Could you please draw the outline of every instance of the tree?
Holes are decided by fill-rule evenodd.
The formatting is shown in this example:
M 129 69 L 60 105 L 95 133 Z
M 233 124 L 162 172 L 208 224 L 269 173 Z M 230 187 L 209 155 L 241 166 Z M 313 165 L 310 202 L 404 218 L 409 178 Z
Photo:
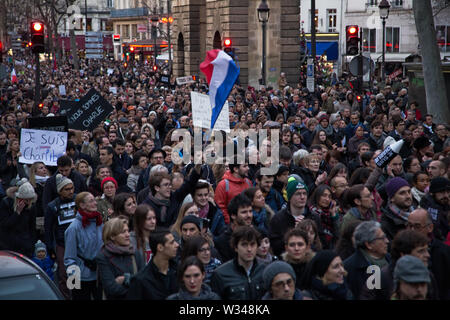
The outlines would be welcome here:
M 432 114 L 437 121 L 443 123 L 450 123 L 450 111 L 448 104 L 446 89 L 441 63 L 440 55 L 436 39 L 436 30 L 435 30 L 431 0 L 413 0 L 413 7 L 416 27 L 422 54 L 422 61 L 426 98 L 427 109 L 428 113 Z

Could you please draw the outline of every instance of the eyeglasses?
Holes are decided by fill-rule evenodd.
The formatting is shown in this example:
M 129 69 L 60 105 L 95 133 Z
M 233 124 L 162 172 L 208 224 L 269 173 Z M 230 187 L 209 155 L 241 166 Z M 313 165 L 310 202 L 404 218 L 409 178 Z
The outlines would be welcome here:
M 172 187 L 172 184 L 170 183 L 164 183 L 166 184 L 161 184 L 160 187 Z
M 417 224 L 413 224 L 408 222 L 406 225 L 407 228 L 411 229 L 415 229 L 417 230 L 422 229 L 430 225 L 430 223 L 424 225 L 416 223 Z
M 387 236 L 386 235 L 382 235 L 384 236 L 374 238 L 372 242 L 378 240 L 386 240 L 387 238 Z
M 204 252 L 208 252 L 206 251 L 210 252 L 211 250 L 211 248 L 207 247 L 209 248 L 202 248 L 198 249 L 198 252 L 203 253 Z
M 289 279 L 285 281 L 278 281 L 274 283 L 273 282 L 273 286 L 277 287 L 278 288 L 282 288 L 286 286 L 287 284 L 290 287 L 294 285 L 294 282 L 292 278 Z

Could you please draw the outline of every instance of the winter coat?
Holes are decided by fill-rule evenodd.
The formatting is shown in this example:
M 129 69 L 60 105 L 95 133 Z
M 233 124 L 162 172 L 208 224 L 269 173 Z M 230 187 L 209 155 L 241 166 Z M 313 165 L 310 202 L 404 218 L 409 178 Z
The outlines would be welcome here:
M 316 187 L 315 183 L 316 179 L 312 171 L 308 168 L 295 166 L 293 170 L 292 169 L 292 173 L 297 174 L 302 178 L 305 185 L 307 186 L 308 190 L 308 196 L 311 196 Z
M 389 240 L 391 242 L 395 236 L 398 232 L 405 229 L 406 227 L 407 221 L 404 220 L 399 217 L 393 212 L 392 211 L 389 206 L 384 206 L 386 207 L 382 208 L 383 214 L 380 221 L 382 230 L 385 233 Z
M 27 205 L 20 214 L 16 213 L 14 206 L 14 199 L 15 195 L 9 190 L 7 192 L 8 196 L 0 201 L 0 248 L 14 251 L 25 255 L 31 258 L 34 251 L 34 245 L 36 241 L 36 206 L 34 203 L 29 209 Z
M 147 204 L 153 208 L 155 212 L 158 226 L 162 226 L 167 227 L 171 226 L 176 220 L 182 203 L 184 199 L 195 187 L 200 177 L 196 170 L 192 170 L 190 176 L 185 180 L 180 188 L 175 191 L 171 192 L 169 203 L 169 207 L 167 207 L 166 212 L 166 216 L 163 221 L 161 214 L 163 207 L 163 205 L 156 203 L 148 194 L 143 203 Z
M 214 237 L 216 237 L 220 235 L 225 231 L 226 227 L 223 214 L 221 210 L 214 204 L 211 202 L 209 202 L 209 210 L 207 214 L 207 219 L 209 219 L 209 228 Z
M 277 212 L 282 209 L 285 202 L 283 198 L 280 193 L 279 193 L 272 187 L 269 192 L 265 197 L 265 202 L 271 209 L 274 213 Z
M 211 289 L 215 292 L 224 300 L 260 300 L 264 293 L 264 287 L 263 272 L 266 265 L 259 263 L 256 258 L 253 262 L 249 275 L 247 275 L 247 271 L 242 266 L 238 264 L 237 258 L 227 262 L 217 268 L 213 273 L 211 280 Z
M 45 233 L 45 241 L 47 248 L 48 252 L 54 253 L 57 245 L 64 247 L 65 245 L 65 232 L 69 226 L 75 219 L 76 215 L 75 206 L 75 194 L 72 199 L 68 200 L 63 200 L 59 197 L 52 201 L 48 204 L 45 213 L 44 225 Z
M 198 296 L 194 296 L 188 292 L 185 288 L 180 288 L 179 292 L 171 295 L 166 299 L 169 300 L 220 300 L 220 297 L 214 292 L 211 289 L 207 284 L 202 284 L 201 291 L 199 295 Z
M 109 215 L 108 213 L 109 209 L 113 209 L 113 204 L 107 199 L 105 195 L 100 196 L 102 197 L 98 197 L 96 198 L 97 204 L 97 210 L 100 214 L 101 213 L 103 221 L 106 222 L 108 219 L 109 221 Z
M 49 277 L 52 280 L 54 280 L 54 276 L 53 267 L 55 262 L 47 255 L 44 259 L 38 259 L 35 255 L 32 259 L 32 261 L 36 263 Z
M 347 211 L 347 213 L 343 216 L 340 228 L 341 233 L 345 228 L 351 221 L 357 220 L 364 221 L 368 221 L 361 214 L 359 210 L 355 207 L 352 207 L 351 209 Z M 371 221 L 377 221 L 377 217 L 375 212 L 374 212 L 370 209 L 368 213 L 369 216 Z
M 311 282 L 311 287 L 306 290 L 302 291 L 302 294 L 306 297 L 310 298 L 313 300 L 353 300 L 353 295 L 351 291 L 348 287 L 346 282 L 340 285 L 335 283 L 330 284 L 325 286 L 320 279 L 314 278 Z
M 315 254 L 312 250 L 309 250 L 305 255 L 303 260 L 301 261 L 295 261 L 289 258 L 289 257 L 285 251 L 281 256 L 282 260 L 290 264 L 292 268 L 293 268 L 296 275 L 296 288 L 301 289 L 301 281 L 305 273 L 306 267 L 310 261 L 311 261 Z
M 127 180 L 127 186 L 130 188 L 132 192 L 136 192 L 137 183 L 138 183 L 139 176 L 143 170 L 137 167 L 134 166 L 130 168 Z
M 169 261 L 169 268 L 167 274 L 165 275 L 159 271 L 158 267 L 154 264 L 153 257 L 152 260 L 135 276 L 131 278 L 129 289 L 126 299 L 129 300 L 164 300 L 170 295 L 176 293 L 179 289 L 176 266 L 174 261 Z
M 131 166 L 132 164 L 132 160 L 130 156 L 125 152 L 120 156 L 116 155 L 114 155 L 114 161 L 116 161 L 124 170 L 128 170 Z
M 258 213 L 254 210 L 252 210 L 253 214 L 253 217 L 252 222 L 255 227 L 262 231 L 266 234 L 268 234 L 270 221 L 273 217 L 275 214 L 270 207 L 266 204 L 265 205 Z
M 214 239 L 214 246 L 217 250 L 220 256 L 222 262 L 226 262 L 234 258 L 235 256 L 235 252 L 231 246 L 230 242 L 231 238 L 232 232 L 231 226 L 228 225 L 223 233 Z
M 90 269 L 85 265 L 84 259 L 94 260 L 103 245 L 102 235 L 103 225 L 96 226 L 96 219 L 89 219 L 90 223 L 84 228 L 82 226 L 82 216 L 77 212 L 75 219 L 69 226 L 65 232 L 65 243 L 64 264 L 66 269 L 74 264 L 80 268 L 81 276 L 81 281 L 92 281 L 97 279 L 97 272 Z
M 48 204 L 55 199 L 59 197 L 57 190 L 56 181 L 56 176 L 59 172 L 55 172 L 55 174 L 49 178 L 46 182 L 43 195 L 43 199 L 44 213 Z M 78 194 L 88 190 L 86 183 L 86 179 L 78 172 L 72 169 L 70 174 L 68 178 L 72 180 L 75 189 L 73 193 Z
M 433 239 L 430 245 L 430 251 L 431 269 L 436 279 L 438 290 L 438 295 L 441 300 L 450 300 L 450 272 L 449 274 L 450 266 L 450 246 L 445 245 L 444 243 L 439 240 Z
M 131 277 L 144 268 L 145 262 L 142 255 L 137 255 L 116 251 L 105 246 L 104 245 L 96 257 L 98 268 L 99 279 L 102 285 L 103 290 L 106 296 L 107 300 L 125 299 L 128 291 L 129 279 Z M 115 280 L 118 276 L 125 276 L 128 281 L 124 281 L 122 285 L 118 284 Z M 133 259 L 134 258 L 136 267 L 133 266 Z
M 428 211 L 429 215 L 430 215 L 434 225 L 433 233 L 436 238 L 442 241 L 445 241 L 447 235 L 450 231 L 449 221 L 447 219 L 447 213 L 449 212 L 450 208 L 449 206 L 444 207 L 436 202 L 431 194 L 426 194 L 420 202 L 420 207 Z
M 302 293 L 297 287 L 294 292 L 293 300 L 303 300 L 304 298 Z M 261 300 L 274 300 L 272 295 L 269 290 L 262 298 Z
M 216 203 L 223 213 L 226 225 L 230 223 L 230 218 L 227 207 L 229 203 L 234 197 L 242 192 L 252 186 L 251 181 L 247 178 L 236 178 L 229 170 L 225 172 L 222 180 L 219 182 L 215 191 L 215 195 L 214 199 Z
M 370 274 L 367 273 L 367 269 L 371 264 L 366 258 L 361 250 L 362 249 L 357 249 L 354 254 L 345 260 L 344 261 L 344 268 L 348 273 L 347 280 L 351 291 L 356 299 L 359 299 L 363 286 L 366 286 L 366 282 Z M 388 263 L 390 263 L 390 256 L 388 253 L 385 257 Z

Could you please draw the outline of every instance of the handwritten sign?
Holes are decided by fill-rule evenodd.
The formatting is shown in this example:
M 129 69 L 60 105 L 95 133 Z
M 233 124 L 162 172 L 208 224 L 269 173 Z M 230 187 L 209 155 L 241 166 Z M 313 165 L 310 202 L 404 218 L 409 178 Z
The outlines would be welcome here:
M 66 89 L 65 85 L 60 85 L 59 88 L 60 95 L 65 96 L 66 94 Z
M 195 83 L 195 81 L 192 76 L 188 76 L 184 77 L 180 77 L 176 78 L 176 81 L 178 85 L 181 85 L 191 83 Z
M 114 93 L 112 94 L 117 94 L 117 87 L 109 87 L 109 92 Z
M 32 164 L 38 161 L 44 162 L 46 165 L 53 166 L 57 166 L 57 159 L 65 153 L 66 149 L 68 136 L 67 132 L 50 131 L 46 130 L 27 129 L 21 128 L 20 149 L 21 155 L 19 159 L 19 163 Z
M 92 88 L 88 92 L 78 103 L 78 108 L 71 108 L 67 113 L 69 128 L 83 131 L 86 130 L 91 131 L 97 127 L 114 109 L 112 105 L 107 101 L 103 98 L 99 92 Z
M 194 126 L 210 129 L 211 127 L 211 121 L 212 109 L 209 96 L 207 95 L 191 91 L 192 113 Z M 230 132 L 229 119 L 229 112 L 228 101 L 226 101 L 216 122 L 213 130 L 221 130 L 226 132 Z

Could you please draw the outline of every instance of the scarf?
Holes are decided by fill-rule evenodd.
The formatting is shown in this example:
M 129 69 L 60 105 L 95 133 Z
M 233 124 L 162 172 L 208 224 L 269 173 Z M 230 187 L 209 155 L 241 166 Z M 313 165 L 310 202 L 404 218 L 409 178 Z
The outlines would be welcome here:
M 388 264 L 386 257 L 380 258 L 378 259 L 371 256 L 370 255 L 366 250 L 361 250 L 363 254 L 367 260 L 371 265 L 376 265 L 382 268 L 386 265 Z
M 199 217 L 202 218 L 207 218 L 207 216 L 209 212 L 209 201 L 203 208 L 199 210 Z
M 325 234 L 325 238 L 328 243 L 331 243 L 334 237 L 333 230 L 334 232 L 334 227 L 333 218 L 332 218 L 328 209 L 324 210 L 319 208 L 315 206 L 311 206 L 310 208 L 311 212 L 312 212 L 320 217 L 321 225 Z
M 41 185 L 45 184 L 49 177 L 47 176 L 43 176 L 35 175 L 35 181 L 37 184 L 41 184 Z
M 408 218 L 410 214 L 410 211 L 404 211 L 396 206 L 395 204 L 391 203 L 389 204 L 389 208 L 394 214 L 394 215 L 406 222 L 408 221 Z
M 347 300 L 347 294 L 348 290 L 346 285 L 345 282 L 342 284 L 332 283 L 325 286 L 321 280 L 315 277 L 312 280 L 311 284 L 312 288 L 316 290 L 322 294 L 327 297 L 331 297 L 334 300 Z
M 131 243 L 129 247 L 121 246 L 119 246 L 115 244 L 111 241 L 108 241 L 105 245 L 105 249 L 110 252 L 114 254 L 121 255 L 130 255 L 134 254 L 134 248 L 132 244 Z
M 334 131 L 332 126 L 328 125 L 326 128 L 322 127 L 319 123 L 316 127 L 315 133 L 316 132 L 317 132 L 321 130 L 325 131 L 327 136 L 327 137 L 332 136 Z
M 254 211 L 256 210 L 252 210 L 253 212 L 253 223 L 259 228 L 264 228 L 265 226 L 266 219 L 267 215 L 267 212 L 265 208 L 264 207 L 258 212 Z
M 160 217 L 160 221 L 158 222 L 164 223 L 166 222 L 167 214 L 168 207 L 170 206 L 170 201 L 168 200 L 164 200 L 158 199 L 151 194 L 150 193 L 149 197 L 152 202 L 161 207 Z
M 417 202 L 420 203 L 421 199 L 426 195 L 426 193 L 419 190 L 415 187 L 414 186 L 411 190 L 412 195 Z
M 102 224 L 102 217 L 100 213 L 96 211 L 94 212 L 89 212 L 79 209 L 78 211 L 82 217 L 82 227 L 84 228 L 90 224 L 90 219 L 96 219 L 96 225 L 99 226 Z

